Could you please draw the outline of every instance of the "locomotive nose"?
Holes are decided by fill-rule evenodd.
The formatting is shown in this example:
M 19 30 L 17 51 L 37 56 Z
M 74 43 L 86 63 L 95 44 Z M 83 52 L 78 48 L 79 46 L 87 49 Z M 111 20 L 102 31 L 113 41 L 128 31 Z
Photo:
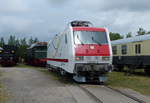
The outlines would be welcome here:
M 110 56 L 110 54 L 109 45 L 107 44 L 100 45 L 96 44 L 85 44 L 83 45 L 79 44 L 75 46 L 75 56 Z

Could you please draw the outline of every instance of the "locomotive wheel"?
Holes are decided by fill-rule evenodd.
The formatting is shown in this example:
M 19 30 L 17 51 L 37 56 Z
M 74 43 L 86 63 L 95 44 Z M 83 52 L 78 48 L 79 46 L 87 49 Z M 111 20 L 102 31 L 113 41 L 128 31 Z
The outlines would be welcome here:
M 66 71 L 65 71 L 62 69 L 60 69 L 60 73 L 63 77 L 64 76 L 66 75 Z
M 150 67 L 146 67 L 144 70 L 146 74 L 150 75 Z

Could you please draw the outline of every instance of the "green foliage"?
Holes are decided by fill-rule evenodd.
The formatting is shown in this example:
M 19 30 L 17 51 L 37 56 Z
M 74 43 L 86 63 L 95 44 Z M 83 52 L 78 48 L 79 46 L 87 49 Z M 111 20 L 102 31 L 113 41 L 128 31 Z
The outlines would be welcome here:
M 143 76 L 139 76 L 135 75 L 129 76 L 125 75 L 125 73 L 117 72 L 113 72 L 108 74 L 109 78 L 108 82 L 107 82 L 109 86 L 117 88 L 121 87 L 119 88 L 129 88 L 139 92 L 143 94 L 145 94 L 150 95 L 150 81 L 149 77 Z
M 114 33 L 110 32 L 109 36 L 110 34 L 110 40 L 114 40 L 123 39 L 123 35 L 122 37 L 119 33 Z
M 33 42 L 34 43 L 39 42 L 38 38 L 35 38 Z
M 29 45 L 31 46 L 34 42 L 33 38 L 31 36 L 29 40 Z
M 24 39 L 20 39 L 20 45 L 18 49 L 18 52 L 17 52 L 19 56 L 19 57 L 24 58 L 26 57 L 27 48 L 30 46 L 27 44 L 26 38 L 22 38 Z
M 1 37 L 0 42 L 0 46 L 1 48 L 4 44 L 5 46 L 5 42 L 3 37 Z
M 0 39 L 0 47 L 1 47 L 6 44 L 10 45 L 17 46 L 18 48 L 16 52 L 17 55 L 21 58 L 25 58 L 26 56 L 27 48 L 29 47 L 34 43 L 38 42 L 39 41 L 38 38 L 34 38 L 33 40 L 32 36 L 28 41 L 26 38 L 23 38 L 19 39 L 15 37 L 17 36 L 11 35 L 10 36 L 8 40 L 8 43 L 5 43 L 4 39 L 2 36 Z
M 141 35 L 142 35 L 146 34 L 146 30 L 142 29 L 144 28 L 139 28 L 139 30 L 137 32 L 138 36 Z
M 33 39 L 31 36 L 28 42 L 29 47 L 30 46 L 35 43 L 38 42 L 39 42 L 38 38 Z
M 143 35 L 150 34 L 150 31 L 146 31 L 146 30 L 142 28 L 138 28 L 140 29 L 137 31 L 137 36 Z
M 128 38 L 132 37 L 132 32 L 130 32 L 126 34 L 126 38 Z
M 18 39 L 16 40 L 14 46 L 15 44 L 18 48 L 20 45 L 20 40 Z
M 8 40 L 8 45 L 14 45 L 16 41 L 16 37 L 11 35 L 10 36 Z
M 148 31 L 147 34 L 150 34 L 150 31 Z

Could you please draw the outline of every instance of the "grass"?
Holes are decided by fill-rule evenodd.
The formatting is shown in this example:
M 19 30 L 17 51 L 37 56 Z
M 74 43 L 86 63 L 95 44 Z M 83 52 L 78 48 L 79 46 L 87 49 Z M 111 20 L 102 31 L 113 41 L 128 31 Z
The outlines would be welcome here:
M 16 67 L 20 68 L 18 67 L 27 68 L 36 68 L 36 67 L 28 65 L 22 64 L 17 64 Z M 38 66 L 37 68 L 39 68 Z
M 109 86 L 117 88 L 119 87 L 120 88 L 129 88 L 139 92 L 146 95 L 150 95 L 150 77 L 145 76 L 133 75 L 128 76 L 124 74 L 126 73 L 118 72 L 113 72 L 108 74 L 109 78 L 108 83 L 107 81 L 108 85 Z

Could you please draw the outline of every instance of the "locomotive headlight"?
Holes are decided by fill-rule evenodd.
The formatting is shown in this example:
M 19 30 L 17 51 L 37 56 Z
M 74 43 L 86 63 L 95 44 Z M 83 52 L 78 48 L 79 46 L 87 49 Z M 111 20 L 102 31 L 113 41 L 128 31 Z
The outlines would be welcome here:
M 82 56 L 76 56 L 75 59 L 77 61 L 83 61 L 84 59 L 84 57 Z
M 0 52 L 1 53 L 2 53 L 1 49 Z
M 111 58 L 107 56 L 103 56 L 102 59 L 104 61 L 109 61 L 110 59 Z
M 10 52 L 15 53 L 15 51 L 13 50 Z

